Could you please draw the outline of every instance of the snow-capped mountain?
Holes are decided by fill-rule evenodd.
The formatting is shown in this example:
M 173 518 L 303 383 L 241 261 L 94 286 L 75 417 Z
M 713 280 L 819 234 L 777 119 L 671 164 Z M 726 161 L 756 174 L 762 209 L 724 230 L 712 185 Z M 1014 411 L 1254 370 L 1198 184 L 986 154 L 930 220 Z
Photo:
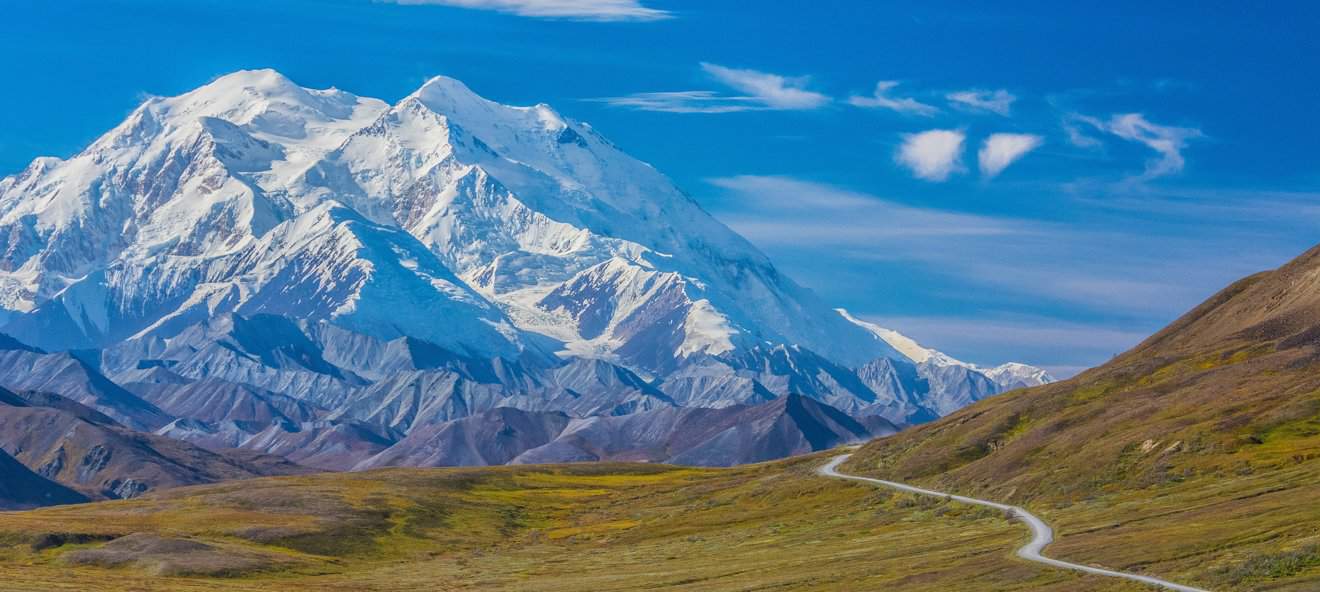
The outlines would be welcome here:
M 906 337 L 835 311 L 778 271 L 764 254 L 711 216 L 653 167 L 628 156 L 585 123 L 572 121 L 545 105 L 511 107 L 483 99 L 455 79 L 436 77 L 394 105 L 341 91 L 304 89 L 273 70 L 239 71 L 177 97 L 149 99 L 120 124 L 69 159 L 43 158 L 0 182 L 0 235 L 7 238 L 0 261 L 0 330 L 35 348 L 26 358 L 77 349 L 80 363 L 173 410 L 165 434 L 206 434 L 206 441 L 265 441 L 265 452 L 291 445 L 292 424 L 307 424 L 297 438 L 360 439 L 364 450 L 379 448 L 423 425 L 453 421 L 500 406 L 581 416 L 622 414 L 676 407 L 726 408 L 801 394 L 855 416 L 881 415 L 899 424 L 928 420 L 996 391 L 1050 380 L 1042 370 L 1017 364 L 983 370 L 918 345 Z M 175 391 L 261 411 L 260 420 L 196 408 Z
M 393 107 L 336 90 L 304 90 L 272 70 L 238 72 L 179 97 L 149 100 L 121 124 L 70 160 L 41 159 L 0 186 L 0 231 L 11 237 L 0 267 L 0 306 L 35 317 L 12 329 L 38 346 L 98 347 L 148 330 L 161 335 L 176 317 L 226 311 L 265 312 L 274 304 L 262 294 L 269 280 L 297 277 L 303 293 L 280 312 L 301 317 L 348 319 L 368 332 L 413 331 L 416 337 L 437 338 L 391 297 L 441 298 L 482 308 L 469 291 L 479 291 L 524 330 L 552 337 L 563 352 L 608 357 L 651 371 L 670 369 L 691 353 L 718 354 L 758 342 L 795 343 L 847 364 L 893 353 L 883 341 L 838 319 L 810 293 L 780 274 L 761 253 L 704 211 L 653 168 L 624 154 L 584 124 L 571 122 L 544 105 L 511 108 L 482 99 L 454 79 L 435 78 Z M 518 345 L 503 316 L 480 310 L 489 329 L 469 326 L 484 353 L 508 353 L 493 332 Z M 376 283 L 415 283 L 368 295 L 374 281 L 336 276 L 350 268 L 380 270 L 385 259 L 391 272 Z M 321 250 L 335 251 L 334 270 L 307 267 L 297 256 L 320 257 Z M 415 241 L 467 283 L 460 286 L 420 254 Z M 334 227 L 339 237 L 308 237 Z M 451 324 L 469 313 L 447 315 Z M 393 227 L 407 232 L 386 238 Z
M 906 408 L 915 405 L 935 412 L 935 416 L 942 416 L 987 396 L 1014 389 L 1042 385 L 1056 380 L 1043 369 L 1020 363 L 1012 362 L 989 368 L 961 361 L 936 350 L 924 347 L 914 340 L 893 330 L 856 318 L 843 309 L 836 309 L 839 315 L 853 324 L 866 330 L 889 344 L 909 362 L 915 365 L 916 376 L 925 383 L 924 387 L 915 380 L 900 380 L 896 370 L 890 370 L 886 374 L 875 369 L 874 364 L 863 367 L 862 376 L 872 374 L 871 381 L 885 381 L 884 387 L 874 387 L 891 392 L 918 389 L 919 403 L 913 402 L 911 394 L 894 394 L 896 400 L 906 399 Z M 878 372 L 884 379 L 874 377 Z M 886 362 L 885 367 L 894 367 Z
M 1056 379 L 1043 369 L 1021 363 L 1011 362 L 981 371 L 1004 390 L 1010 390 L 1031 387 L 1052 382 Z
M 891 352 L 885 343 L 838 320 L 813 295 L 778 273 L 763 254 L 709 215 L 652 167 L 626 155 L 586 125 L 570 121 L 547 106 L 509 107 L 482 99 L 457 80 L 438 76 L 353 135 L 304 176 L 297 190 L 305 195 L 336 194 L 380 222 L 401 226 L 433 250 L 446 265 L 499 305 L 524 329 L 561 341 L 561 352 L 606 357 L 653 373 L 669 370 L 694 353 L 717 355 L 765 341 L 797 344 L 850 363 Z

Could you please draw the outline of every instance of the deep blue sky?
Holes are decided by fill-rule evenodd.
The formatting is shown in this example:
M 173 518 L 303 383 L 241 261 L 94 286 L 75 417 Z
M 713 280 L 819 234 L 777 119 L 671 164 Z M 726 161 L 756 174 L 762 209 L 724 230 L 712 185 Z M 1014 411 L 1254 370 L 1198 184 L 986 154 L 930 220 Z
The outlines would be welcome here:
M 835 303 L 965 359 L 985 363 L 1015 359 L 1044 365 L 1064 375 L 1121 351 L 1235 278 L 1282 263 L 1316 242 L 1320 210 L 1320 82 L 1320 9 L 1307 2 L 1019 2 L 1010 7 L 947 2 L 780 1 L 597 0 L 657 19 L 546 18 L 507 11 L 349 0 L 234 2 L 8 1 L 0 19 L 0 175 L 14 173 L 37 155 L 67 156 L 122 119 L 146 94 L 175 95 L 238 68 L 274 67 L 309 88 L 332 86 L 394 102 L 435 74 L 455 76 L 489 98 L 512 104 L 549 103 L 569 116 L 589 122 L 627 151 L 663 170 L 711 211 L 758 244 L 788 273 Z M 992 178 L 978 170 L 977 152 L 994 133 L 1030 134 L 1042 143 Z M 1002 90 L 1014 98 L 1004 114 L 949 99 L 948 94 Z M 851 96 L 872 97 L 878 81 L 897 81 L 883 97 L 916 101 L 903 109 L 850 105 Z M 960 152 L 943 152 L 910 136 L 929 130 L 950 130 L 966 142 Z M 925 180 L 895 158 L 909 139 L 926 168 Z M 707 92 L 697 101 L 643 94 Z M 530 0 L 448 0 L 484 4 L 538 4 Z M 761 73 L 790 77 L 749 90 Z

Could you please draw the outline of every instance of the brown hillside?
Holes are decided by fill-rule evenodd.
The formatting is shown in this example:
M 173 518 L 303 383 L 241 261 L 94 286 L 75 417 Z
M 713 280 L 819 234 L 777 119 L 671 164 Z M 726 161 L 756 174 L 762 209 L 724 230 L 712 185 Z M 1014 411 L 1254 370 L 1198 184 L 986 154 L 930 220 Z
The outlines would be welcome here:
M 1031 506 L 1060 526 L 1061 541 L 1052 548 L 1062 557 L 1132 568 L 1159 564 L 1165 573 L 1196 569 L 1214 589 L 1306 589 L 1320 579 L 1320 471 L 1320 247 L 1276 270 L 1257 274 L 1234 283 L 1141 344 L 1104 365 L 1063 382 L 992 397 L 938 421 L 873 442 L 861 449 L 843 469 Z

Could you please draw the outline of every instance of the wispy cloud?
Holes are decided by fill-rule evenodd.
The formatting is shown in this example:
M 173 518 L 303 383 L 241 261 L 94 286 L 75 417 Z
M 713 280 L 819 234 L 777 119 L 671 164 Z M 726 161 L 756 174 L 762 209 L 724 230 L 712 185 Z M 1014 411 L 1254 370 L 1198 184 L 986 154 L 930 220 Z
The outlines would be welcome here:
M 1063 129 L 1068 138 L 1070 144 L 1080 148 L 1098 148 L 1104 145 L 1102 141 L 1084 132 L 1081 128 L 1082 124 L 1092 125 L 1084 120 L 1085 117 L 1074 114 L 1070 114 L 1064 117 L 1062 124 Z
M 747 94 L 751 98 L 772 109 L 813 109 L 821 106 L 831 101 L 826 95 L 806 89 L 809 78 L 804 76 L 798 77 L 789 77 L 748 69 L 736 69 L 709 63 L 701 63 L 702 69 L 717 80 L 734 89 Z
M 1078 219 L 1054 221 L 911 205 L 892 199 L 822 183 L 781 176 L 737 176 L 710 181 L 725 192 L 709 204 L 715 216 L 767 252 L 789 274 L 822 293 L 828 301 L 865 314 L 877 295 L 904 294 L 902 301 L 928 302 L 907 310 L 957 310 L 988 323 L 962 323 L 965 332 L 986 330 L 984 343 L 951 330 L 947 341 L 921 328 L 890 321 L 887 325 L 910 333 L 915 339 L 970 360 L 992 362 L 1014 358 L 1055 368 L 1099 362 L 1130 345 L 1237 278 L 1278 265 L 1306 247 L 1292 235 L 1269 234 L 1271 226 L 1245 218 L 1231 224 L 1218 214 L 1208 221 L 1194 213 L 1199 207 L 1218 207 L 1219 200 L 1188 198 L 1169 203 L 1170 216 L 1114 208 L 1113 197 L 1084 203 Z M 995 320 L 1029 311 L 1041 317 L 1032 331 L 1028 320 L 1016 329 L 1023 345 L 993 342 Z M 1084 341 L 1086 331 L 1096 332 L 1097 346 L 1092 350 L 1066 347 L 1074 339 Z M 1306 201 L 1307 194 L 1272 196 L 1270 200 Z M 1088 319 L 1085 326 L 1068 326 L 1062 319 Z M 1148 198 L 1132 198 L 1133 207 L 1148 205 Z M 1068 334 L 1049 334 L 1062 323 Z M 1059 346 L 1050 348 L 1047 339 L 1060 339 Z M 1026 347 L 1038 338 L 1040 348 Z
M 1011 164 L 1041 145 L 1043 141 L 1041 136 L 1029 134 L 995 133 L 988 137 L 984 142 L 978 154 L 979 166 L 983 176 L 990 178 L 995 177 Z
M 1141 113 L 1114 114 L 1108 121 L 1082 115 L 1074 115 L 1073 119 L 1089 125 L 1097 130 L 1108 133 L 1126 140 L 1143 144 L 1158 153 L 1158 157 L 1149 160 L 1142 178 L 1149 179 L 1181 172 L 1186 164 L 1182 152 L 1189 140 L 1204 137 L 1200 129 L 1159 125 L 1148 121 Z
M 740 176 L 711 180 L 734 198 L 717 216 L 757 245 L 772 251 L 810 252 L 837 260 L 849 260 L 856 269 L 877 265 L 919 265 L 926 273 L 935 272 L 1000 293 L 1017 293 L 1035 299 L 1064 303 L 1110 314 L 1166 315 L 1180 312 L 1228 281 L 1278 263 L 1297 246 L 1253 238 L 1250 229 L 1219 228 L 1210 238 L 1179 228 L 1151 225 L 1146 214 L 1094 216 L 1101 221 L 1089 226 L 916 207 L 835 186 L 780 176 Z M 1253 240 L 1259 247 L 1245 253 L 1220 247 Z M 1215 266 L 1196 264 L 1208 257 L 1214 258 Z
M 1183 158 L 1183 151 L 1189 141 L 1205 136 L 1198 128 L 1168 126 L 1152 123 L 1143 114 L 1117 114 L 1106 120 L 1087 115 L 1069 114 L 1064 119 L 1064 130 L 1072 144 L 1082 148 L 1093 148 L 1101 145 L 1101 141 L 1081 131 L 1080 126 L 1086 126 L 1122 139 L 1145 145 L 1159 155 L 1146 162 L 1146 169 L 1137 179 L 1144 180 L 1182 172 L 1188 160 Z
M 1000 89 L 995 91 L 979 90 L 968 90 L 949 93 L 945 97 L 953 106 L 967 110 L 976 111 L 990 112 L 1005 116 L 1010 116 L 1011 108 L 1017 97 L 1005 90 Z
M 899 85 L 898 81 L 881 81 L 876 84 L 872 96 L 853 96 L 848 99 L 848 103 L 854 106 L 866 108 L 877 108 L 886 109 L 905 114 L 919 115 L 929 117 L 934 115 L 940 110 L 932 105 L 920 102 L 913 98 L 907 97 L 900 98 L 889 96 L 889 92 Z
M 902 144 L 895 157 L 898 163 L 910 169 L 916 177 L 930 181 L 939 182 L 945 181 L 954 173 L 962 169 L 961 158 L 966 134 L 958 130 L 930 130 L 925 132 L 904 135 Z
M 598 21 L 652 21 L 673 18 L 673 13 L 644 6 L 639 0 L 383 0 L 406 5 L 438 5 L 494 11 L 528 17 L 558 19 Z
M 886 238 L 897 239 L 920 237 L 981 236 L 1003 236 L 1024 231 L 1016 222 L 968 214 L 914 207 L 862 193 L 785 176 L 742 175 L 711 179 L 710 183 L 746 199 L 755 212 L 749 215 L 733 213 L 720 218 L 737 220 L 736 228 L 756 242 L 805 241 L 846 247 Z
M 1306 235 L 1320 223 L 1320 192 L 1293 191 L 1250 188 L 1121 186 L 1101 183 L 1079 184 L 1067 188 L 1079 203 L 1100 210 L 1132 215 L 1165 217 L 1204 226 L 1219 225 L 1245 231 L 1244 224 L 1260 225 L 1262 234 L 1277 234 L 1281 231 Z
M 726 113 L 763 108 L 755 98 L 723 96 L 714 91 L 673 91 L 640 93 L 619 97 L 611 97 L 599 100 L 615 106 L 650 111 L 681 113 Z
M 812 110 L 828 104 L 831 100 L 827 95 L 808 89 L 809 77 L 803 76 L 791 77 L 748 69 L 740 69 L 702 62 L 701 69 L 714 80 L 741 94 L 725 94 L 710 90 L 669 91 L 637 93 L 624 96 L 593 99 L 615 106 L 641 110 L 681 113 L 725 113 L 755 110 Z

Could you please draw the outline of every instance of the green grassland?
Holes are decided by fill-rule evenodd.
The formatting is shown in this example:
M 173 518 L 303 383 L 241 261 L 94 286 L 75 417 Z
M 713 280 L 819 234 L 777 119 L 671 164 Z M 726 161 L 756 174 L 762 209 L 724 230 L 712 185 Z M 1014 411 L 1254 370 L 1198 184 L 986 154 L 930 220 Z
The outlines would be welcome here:
M 684 590 L 1004 590 L 1107 591 L 1142 590 L 1140 586 L 1062 572 L 1017 560 L 1012 551 L 1028 537 L 1025 528 L 996 512 L 930 498 L 921 498 L 814 475 L 826 456 L 816 456 L 725 470 L 622 464 L 466 469 L 394 469 L 360 473 L 271 478 L 165 491 L 137 499 L 0 514 L 0 590 L 506 590 L 569 591 Z
M 1053 524 L 1061 540 L 1047 551 L 1051 555 L 1080 562 L 1148 573 L 1213 590 L 1320 590 L 1320 354 L 1312 347 L 1229 339 L 1220 349 L 1145 349 L 1070 381 L 991 398 L 935 423 L 866 445 L 842 469 L 1023 505 Z

